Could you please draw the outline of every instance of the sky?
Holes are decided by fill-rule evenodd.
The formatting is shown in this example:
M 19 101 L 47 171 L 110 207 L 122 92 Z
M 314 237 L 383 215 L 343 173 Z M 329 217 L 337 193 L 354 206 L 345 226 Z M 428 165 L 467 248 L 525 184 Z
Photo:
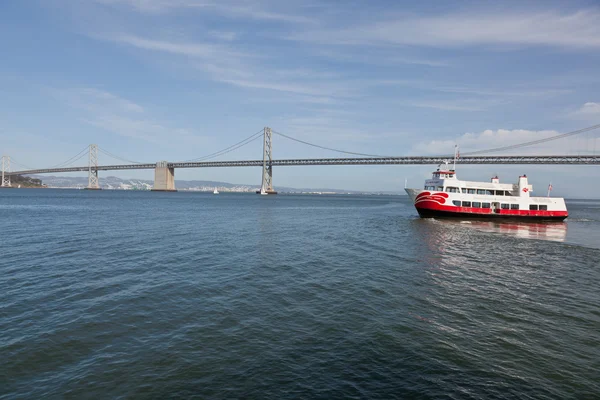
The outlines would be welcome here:
M 286 135 L 323 146 L 355 152 L 387 156 L 451 154 L 456 143 L 463 153 L 544 138 L 600 123 L 600 4 L 596 1 L 463 1 L 449 2 L 355 1 L 69 0 L 0 1 L 0 153 L 12 156 L 14 169 L 45 168 L 64 162 L 92 143 L 121 158 L 138 162 L 183 161 L 214 153 L 248 137 L 267 126 Z M 421 187 L 436 166 L 311 166 L 274 168 L 273 186 L 389 191 L 401 191 L 407 179 L 410 187 Z M 600 197 L 600 185 L 589 183 L 599 176 L 597 166 L 479 166 L 458 166 L 459 179 L 485 180 L 499 173 L 502 182 L 512 182 L 525 172 L 534 186 L 534 194 L 544 195 L 549 181 L 553 182 L 554 194 L 569 197 Z M 503 154 L 600 154 L 600 132 L 593 132 Z M 201 179 L 260 185 L 261 173 L 259 168 L 177 169 L 176 179 Z M 338 157 L 345 155 L 304 145 L 276 135 L 273 140 L 274 158 Z M 259 140 L 213 160 L 262 159 L 262 144 Z M 153 179 L 152 171 L 109 172 L 120 177 Z M 123 163 L 101 152 L 100 164 Z M 75 164 L 86 165 L 85 156 Z

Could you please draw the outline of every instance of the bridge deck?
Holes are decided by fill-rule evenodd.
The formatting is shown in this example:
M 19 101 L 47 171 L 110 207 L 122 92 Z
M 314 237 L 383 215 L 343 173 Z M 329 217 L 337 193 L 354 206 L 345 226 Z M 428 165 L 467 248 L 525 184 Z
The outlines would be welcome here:
M 307 159 L 284 159 L 272 161 L 272 166 L 299 166 L 322 165 L 437 165 L 446 161 L 450 161 L 448 157 L 382 157 L 378 158 L 329 158 Z M 600 155 L 577 156 L 556 155 L 552 156 L 471 156 L 461 157 L 456 163 L 462 165 L 477 164 L 503 164 L 524 165 L 528 164 L 549 165 L 600 165 Z M 238 161 L 180 162 L 167 163 L 169 168 L 204 168 L 227 167 L 260 167 L 264 164 L 262 160 L 243 160 Z M 89 166 L 75 167 L 40 169 L 7 172 L 6 175 L 23 175 L 70 172 L 89 172 Z M 156 167 L 156 163 L 107 165 L 91 169 L 100 171 L 117 170 L 152 169 Z

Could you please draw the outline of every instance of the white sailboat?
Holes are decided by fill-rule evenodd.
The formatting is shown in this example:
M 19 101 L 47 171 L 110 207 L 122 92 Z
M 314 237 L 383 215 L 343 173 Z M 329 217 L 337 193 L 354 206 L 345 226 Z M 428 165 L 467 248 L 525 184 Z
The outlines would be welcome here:
M 213 192 L 214 195 L 218 195 L 219 193 L 216 187 L 215 188 Z

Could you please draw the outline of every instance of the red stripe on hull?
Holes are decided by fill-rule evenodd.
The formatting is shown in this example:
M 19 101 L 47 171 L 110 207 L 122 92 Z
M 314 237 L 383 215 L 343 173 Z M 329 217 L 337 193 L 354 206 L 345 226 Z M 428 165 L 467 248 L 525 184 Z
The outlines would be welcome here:
M 524 219 L 537 219 L 562 220 L 568 217 L 568 211 L 552 211 L 499 209 L 494 212 L 492 209 L 451 206 L 443 205 L 436 201 L 426 200 L 423 199 L 416 202 L 415 206 L 418 212 L 421 217 L 446 217 L 469 218 L 501 218 Z

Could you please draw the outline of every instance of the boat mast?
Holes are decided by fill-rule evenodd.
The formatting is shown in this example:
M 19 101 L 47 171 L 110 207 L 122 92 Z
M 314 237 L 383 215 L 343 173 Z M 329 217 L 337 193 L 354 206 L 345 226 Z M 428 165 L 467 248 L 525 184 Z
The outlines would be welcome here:
M 456 171 L 456 163 L 459 152 L 458 154 L 458 145 L 455 145 L 454 154 L 454 161 L 453 170 Z

